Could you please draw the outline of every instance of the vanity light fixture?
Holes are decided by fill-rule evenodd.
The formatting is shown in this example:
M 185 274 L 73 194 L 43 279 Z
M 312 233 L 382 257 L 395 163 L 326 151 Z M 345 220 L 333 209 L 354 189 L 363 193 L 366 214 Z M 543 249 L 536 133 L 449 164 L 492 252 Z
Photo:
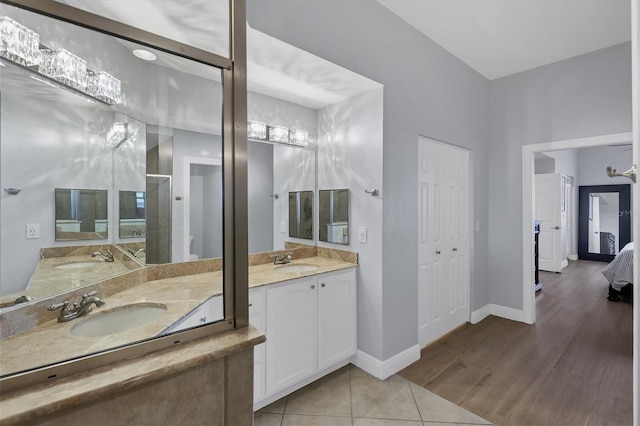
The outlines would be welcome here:
M 281 126 L 268 126 L 268 140 L 271 142 L 285 143 L 289 143 L 289 129 L 285 127 Z
M 41 54 L 39 48 L 39 35 L 33 31 L 6 16 L 0 17 L 0 55 L 10 60 L 23 66 L 31 66 L 40 64 Z
M 291 130 L 289 134 L 289 142 L 294 145 L 303 146 L 307 146 L 308 144 L 308 132 L 303 130 Z
M 57 87 L 74 89 L 110 105 L 121 103 L 121 81 L 106 72 L 87 69 L 86 61 L 63 48 L 53 49 L 40 44 L 39 35 L 33 31 L 6 16 L 1 16 L 0 21 L 0 56 L 8 60 L 7 65 L 16 64 L 21 67 L 16 67 L 36 75 L 45 77 L 63 84 Z
M 248 121 L 247 128 L 247 137 L 250 139 L 280 143 L 299 146 L 308 146 L 309 142 L 308 137 L 308 132 L 304 130 L 291 130 L 286 127 L 282 126 L 268 125 L 264 123 L 255 121 Z
M 261 122 L 249 121 L 247 127 L 247 137 L 253 139 L 262 140 L 266 140 L 267 136 L 267 125 Z
M 157 56 L 153 53 L 147 50 L 143 49 L 136 49 L 132 51 L 133 55 L 134 55 L 139 58 L 146 61 L 153 61 L 157 59 Z
M 66 85 L 83 91 L 87 85 L 87 65 L 85 60 L 64 49 L 58 49 L 54 50 L 46 49 L 41 49 L 41 60 L 38 68 L 38 72 L 62 83 Z
M 128 137 L 128 128 L 127 123 L 118 122 L 114 122 L 114 123 L 107 133 L 107 140 L 110 145 L 115 149 L 125 142 Z

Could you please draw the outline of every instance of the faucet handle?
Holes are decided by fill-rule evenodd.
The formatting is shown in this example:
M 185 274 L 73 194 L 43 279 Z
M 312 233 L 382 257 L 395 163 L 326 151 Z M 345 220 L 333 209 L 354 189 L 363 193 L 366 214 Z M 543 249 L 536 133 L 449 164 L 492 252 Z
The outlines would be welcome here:
M 83 300 L 88 298 L 89 297 L 97 295 L 99 293 L 95 290 L 81 296 Z
M 62 308 L 63 311 L 68 308 L 69 303 L 68 301 L 64 301 L 64 302 L 52 305 L 47 308 L 50 311 L 54 311 Z

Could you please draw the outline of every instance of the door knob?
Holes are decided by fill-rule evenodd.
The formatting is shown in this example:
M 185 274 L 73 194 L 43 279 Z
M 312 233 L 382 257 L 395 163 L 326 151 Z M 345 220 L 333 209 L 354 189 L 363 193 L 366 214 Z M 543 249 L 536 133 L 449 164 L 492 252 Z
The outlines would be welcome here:
M 557 230 L 561 229 L 561 227 L 559 226 L 555 226 L 553 227 L 552 228 L 552 229 Z

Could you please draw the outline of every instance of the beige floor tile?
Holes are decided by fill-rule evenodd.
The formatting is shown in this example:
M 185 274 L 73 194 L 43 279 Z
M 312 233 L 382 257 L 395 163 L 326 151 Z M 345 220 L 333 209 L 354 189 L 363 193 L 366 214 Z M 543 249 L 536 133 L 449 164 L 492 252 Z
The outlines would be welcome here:
M 365 376 L 357 371 L 351 370 L 351 392 L 353 417 L 366 418 L 410 420 L 422 420 L 414 400 L 407 380 L 395 375 L 383 381 L 377 379 L 369 375 Z
M 349 369 L 343 368 L 289 395 L 286 406 L 285 413 L 290 414 L 322 415 L 323 416 L 351 416 L 350 377 Z
M 420 421 L 398 420 L 388 419 L 382 419 L 360 418 L 353 418 L 353 426 L 423 426 L 423 423 Z
M 313 416 L 289 414 L 285 414 L 283 419 L 282 426 L 352 426 L 352 421 L 351 417 L 319 416 Z
M 435 422 L 423 422 L 423 426 L 486 426 L 486 424 L 464 423 L 453 423 L 447 422 L 443 423 Z
M 254 415 L 254 426 L 280 426 L 283 418 L 283 414 L 266 413 L 262 412 L 255 412 Z
M 272 403 L 259 410 L 258 412 L 271 413 L 279 414 L 284 413 L 286 404 L 287 402 L 287 397 L 284 397 Z
M 409 381 L 410 388 L 421 415 L 423 421 L 437 423 L 437 422 L 449 424 L 451 423 L 468 424 L 482 424 L 486 425 L 491 423 L 476 415 L 423 388 Z

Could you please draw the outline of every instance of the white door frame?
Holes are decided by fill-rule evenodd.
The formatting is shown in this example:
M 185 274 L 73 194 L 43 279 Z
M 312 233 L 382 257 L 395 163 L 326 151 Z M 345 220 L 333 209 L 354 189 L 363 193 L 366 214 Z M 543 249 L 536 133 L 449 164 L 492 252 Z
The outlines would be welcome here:
M 203 157 L 185 156 L 184 159 L 184 193 L 183 198 L 184 202 L 183 233 L 183 249 L 184 261 L 189 261 L 190 247 L 189 234 L 190 236 L 190 185 L 191 173 L 190 169 L 192 164 L 205 165 L 222 166 L 222 160 L 220 159 Z
M 523 321 L 532 325 L 535 321 L 535 300 L 533 255 L 534 243 L 533 225 L 534 221 L 534 199 L 535 195 L 534 186 L 534 154 L 549 151 L 583 148 L 622 143 L 627 143 L 632 140 L 632 132 L 622 133 L 542 143 L 526 145 L 522 146 L 522 193 L 523 211 L 522 230 L 523 252 Z

